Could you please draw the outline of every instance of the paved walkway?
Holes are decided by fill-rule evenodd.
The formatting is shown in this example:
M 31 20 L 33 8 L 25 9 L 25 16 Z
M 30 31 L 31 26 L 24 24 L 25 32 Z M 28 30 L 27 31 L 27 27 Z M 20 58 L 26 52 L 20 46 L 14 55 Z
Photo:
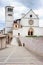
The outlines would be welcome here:
M 43 65 L 43 62 L 38 59 L 37 58 L 37 57 L 33 55 L 33 54 L 23 47 L 15 46 L 9 46 L 9 47 L 0 51 L 0 65 Z

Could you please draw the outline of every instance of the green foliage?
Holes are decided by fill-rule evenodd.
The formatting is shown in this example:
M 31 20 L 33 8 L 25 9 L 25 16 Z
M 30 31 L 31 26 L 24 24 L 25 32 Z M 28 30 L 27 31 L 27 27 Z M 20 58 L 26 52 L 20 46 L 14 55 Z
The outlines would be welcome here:
M 36 36 L 25 36 L 28 37 L 38 37 Z
M 35 36 L 33 36 L 29 35 L 25 37 L 43 37 L 43 36 L 37 36 L 33 35 Z

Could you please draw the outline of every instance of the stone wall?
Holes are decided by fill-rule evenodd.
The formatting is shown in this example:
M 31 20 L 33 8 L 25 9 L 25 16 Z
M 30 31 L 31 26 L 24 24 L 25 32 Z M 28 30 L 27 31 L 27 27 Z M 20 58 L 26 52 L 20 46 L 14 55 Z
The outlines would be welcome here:
M 29 50 L 30 50 L 36 54 L 43 56 L 43 37 L 20 37 L 19 39 L 21 40 L 22 46 L 24 42 L 26 48 Z
M 0 49 L 6 48 L 6 35 L 0 35 Z
M 25 37 L 23 36 L 28 36 L 28 32 L 30 28 L 34 29 L 33 30 L 33 35 L 39 36 L 43 36 L 43 28 L 42 27 L 21 27 L 23 28 L 15 29 L 17 30 L 13 29 L 13 36 L 18 36 L 18 33 L 20 33 L 20 37 L 21 36 Z

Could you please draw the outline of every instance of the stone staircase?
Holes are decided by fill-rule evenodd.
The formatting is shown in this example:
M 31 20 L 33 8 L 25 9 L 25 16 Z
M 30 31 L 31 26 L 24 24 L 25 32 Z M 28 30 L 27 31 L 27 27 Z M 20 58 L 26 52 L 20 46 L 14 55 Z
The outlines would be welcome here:
M 20 37 L 14 37 L 12 40 L 11 45 L 20 46 L 22 46 L 21 42 L 19 38 Z
M 17 38 L 18 45 L 21 46 L 22 46 L 21 42 L 19 38 Z
M 18 42 L 16 37 L 15 36 L 12 40 L 11 45 L 13 45 L 18 46 Z

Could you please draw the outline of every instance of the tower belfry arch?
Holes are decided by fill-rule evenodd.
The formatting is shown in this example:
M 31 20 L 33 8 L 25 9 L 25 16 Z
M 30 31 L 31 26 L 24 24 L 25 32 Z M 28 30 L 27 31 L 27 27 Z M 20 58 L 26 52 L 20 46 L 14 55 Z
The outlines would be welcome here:
M 14 21 L 13 17 L 14 19 L 13 14 L 13 8 L 15 7 L 10 6 L 6 6 L 5 9 L 5 17 L 6 29 L 6 33 L 10 32 L 11 30 L 12 32 L 13 23 L 13 19 Z

